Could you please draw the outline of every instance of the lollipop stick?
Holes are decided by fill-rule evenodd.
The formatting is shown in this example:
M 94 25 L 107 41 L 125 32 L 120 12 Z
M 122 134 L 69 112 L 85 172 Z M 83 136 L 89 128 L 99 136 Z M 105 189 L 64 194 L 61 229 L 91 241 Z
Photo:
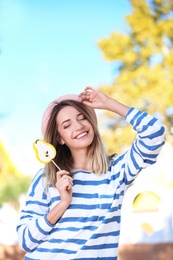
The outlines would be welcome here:
M 53 164 L 57 167 L 59 171 L 61 170 L 59 166 L 53 161 L 55 160 L 52 160 Z

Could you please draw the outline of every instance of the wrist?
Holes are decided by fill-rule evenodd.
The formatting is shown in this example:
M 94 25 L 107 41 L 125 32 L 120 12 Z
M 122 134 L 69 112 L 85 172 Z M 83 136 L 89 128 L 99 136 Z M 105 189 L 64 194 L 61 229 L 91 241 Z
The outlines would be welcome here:
M 65 210 L 69 207 L 70 203 L 69 202 L 65 200 L 61 200 L 59 203 L 59 206 L 63 209 Z
M 64 201 L 61 201 L 53 207 L 48 213 L 47 215 L 47 219 L 49 222 L 49 223 L 53 225 L 54 224 L 60 219 L 68 207 L 69 205 L 68 203 Z

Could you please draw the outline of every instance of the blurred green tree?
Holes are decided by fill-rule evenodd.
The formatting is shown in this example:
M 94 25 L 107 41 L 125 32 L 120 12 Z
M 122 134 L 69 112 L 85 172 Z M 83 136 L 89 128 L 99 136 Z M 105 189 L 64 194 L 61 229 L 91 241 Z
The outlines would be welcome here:
M 25 194 L 28 188 L 31 181 L 31 177 L 30 176 L 26 176 L 19 171 L 10 158 L 8 154 L 2 141 L 1 139 L 0 141 L 0 207 L 3 203 L 7 202 L 11 203 L 16 210 L 20 209 L 19 208 L 19 203 L 18 199 L 21 194 Z
M 173 44 L 173 0 L 152 0 L 148 1 L 142 0 L 130 0 L 132 9 L 132 13 L 125 16 L 129 30 L 127 34 L 117 32 L 113 32 L 110 37 L 102 39 L 98 44 L 106 60 L 112 62 L 118 72 L 112 85 L 106 86 L 100 86 L 99 89 L 118 100 L 135 107 L 153 114 L 163 122 L 167 128 L 166 134 L 167 140 L 171 140 L 173 132 Z M 102 116 L 101 124 L 104 130 L 102 134 L 108 147 L 110 153 L 116 150 L 112 146 L 113 140 L 118 153 L 126 148 L 124 144 L 128 145 L 133 141 L 134 137 L 128 127 L 122 119 L 110 113 Z

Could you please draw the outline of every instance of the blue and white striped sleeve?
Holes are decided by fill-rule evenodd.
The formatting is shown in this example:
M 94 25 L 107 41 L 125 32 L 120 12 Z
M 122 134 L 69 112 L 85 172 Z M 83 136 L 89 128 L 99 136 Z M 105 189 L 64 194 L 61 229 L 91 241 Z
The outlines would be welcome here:
M 130 123 L 133 127 L 133 128 L 137 133 L 136 139 L 133 143 L 130 148 L 127 152 L 124 158 L 125 162 L 124 168 L 125 172 L 125 179 L 127 186 L 133 181 L 135 177 L 142 169 L 147 167 L 155 163 L 157 159 L 158 154 L 159 154 L 164 143 L 164 135 L 165 129 L 161 122 L 156 118 L 152 116 L 145 112 L 142 112 L 134 108 L 130 108 L 130 109 L 126 117 L 126 121 Z
M 31 252 L 41 243 L 46 239 L 53 227 L 47 220 L 46 215 L 48 213 L 49 203 L 45 190 L 43 186 L 43 170 L 40 170 L 36 175 L 33 180 L 29 188 L 26 200 L 26 204 L 24 209 L 21 211 L 20 218 L 17 228 L 18 238 L 20 246 L 27 252 Z

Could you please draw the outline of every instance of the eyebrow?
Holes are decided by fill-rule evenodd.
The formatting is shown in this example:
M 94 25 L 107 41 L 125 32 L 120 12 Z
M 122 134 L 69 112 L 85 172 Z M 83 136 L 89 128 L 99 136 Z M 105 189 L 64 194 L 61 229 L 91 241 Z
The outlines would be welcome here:
M 65 123 L 69 122 L 70 120 L 71 119 L 66 119 L 68 120 L 63 121 L 61 125 L 61 126 Z
M 61 123 L 61 126 L 65 123 L 69 122 L 71 119 L 68 119 L 64 121 Z M 83 113 L 79 113 L 78 115 L 77 113 L 77 117 L 81 116 L 82 114 L 83 116 Z

